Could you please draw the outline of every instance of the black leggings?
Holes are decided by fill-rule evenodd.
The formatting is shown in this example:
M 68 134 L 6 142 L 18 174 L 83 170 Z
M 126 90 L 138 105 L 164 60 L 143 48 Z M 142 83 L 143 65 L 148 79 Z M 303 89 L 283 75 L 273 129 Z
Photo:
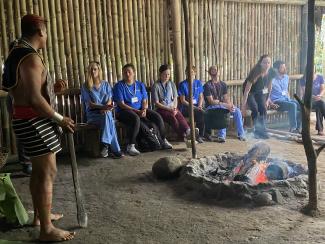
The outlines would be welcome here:
M 320 131 L 321 133 L 323 130 L 323 118 L 325 118 L 325 102 L 322 100 L 318 100 L 320 101 L 314 101 L 312 104 L 313 109 L 317 110 L 316 111 L 316 130 Z
M 144 121 L 147 120 L 155 124 L 159 131 L 160 135 L 162 139 L 165 139 L 165 128 L 163 120 L 161 116 L 156 112 L 152 110 L 148 109 L 147 109 L 145 118 L 141 118 L 138 114 L 133 111 L 129 110 L 124 110 L 120 111 L 117 115 L 118 120 L 124 124 L 128 127 L 128 134 L 129 144 L 136 144 L 136 139 L 139 133 L 140 129 L 143 130 L 150 130 L 150 129 Z
M 261 117 L 265 117 L 266 115 L 267 110 L 266 109 L 266 95 L 261 92 L 259 93 L 253 94 L 249 94 L 248 97 L 247 102 L 250 109 L 252 113 L 251 114 L 253 121 L 255 121 L 259 114 Z

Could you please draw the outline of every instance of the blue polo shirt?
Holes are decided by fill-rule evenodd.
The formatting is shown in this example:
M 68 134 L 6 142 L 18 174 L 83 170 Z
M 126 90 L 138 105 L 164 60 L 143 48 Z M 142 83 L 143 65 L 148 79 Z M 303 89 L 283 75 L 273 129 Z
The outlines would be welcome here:
M 271 92 L 270 97 L 273 102 L 276 101 L 285 101 L 289 99 L 288 95 L 289 81 L 289 77 L 288 75 L 284 75 L 283 77 L 279 76 L 275 77 L 272 81 L 272 88 Z
M 117 83 L 116 83 L 113 90 L 113 98 L 116 103 L 121 102 L 123 101 L 125 104 L 135 109 L 141 110 L 142 106 L 142 101 L 148 98 L 145 85 L 141 82 L 136 80 L 132 85 L 128 85 L 122 80 Z M 116 112 L 123 110 L 118 106 L 117 105 Z
M 203 91 L 203 87 L 201 83 L 201 81 L 196 79 L 197 80 L 193 80 L 193 104 L 194 106 L 198 106 L 199 98 L 201 93 L 202 95 Z M 187 102 L 188 100 L 189 102 L 189 95 L 188 82 L 186 79 L 179 84 L 178 95 L 181 96 L 185 96 Z M 181 110 L 182 110 L 184 106 L 182 105 L 180 106 Z

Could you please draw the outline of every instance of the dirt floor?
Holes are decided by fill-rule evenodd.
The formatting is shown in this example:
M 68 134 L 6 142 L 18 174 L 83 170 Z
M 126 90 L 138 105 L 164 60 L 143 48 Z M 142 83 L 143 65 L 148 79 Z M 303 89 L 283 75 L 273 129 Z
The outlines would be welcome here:
M 320 200 L 319 204 L 322 215 L 317 218 L 308 217 L 300 213 L 299 209 L 306 203 L 307 199 L 298 200 L 288 204 L 256 208 L 250 207 L 244 207 L 229 201 L 219 202 L 212 200 L 207 200 L 183 189 L 177 180 L 161 182 L 155 179 L 151 173 L 151 166 L 158 158 L 169 155 L 176 155 L 184 159 L 191 157 L 191 150 L 186 150 L 184 144 L 175 145 L 176 150 L 145 153 L 137 157 L 128 157 L 118 160 L 89 158 L 81 154 L 78 155 L 79 172 L 85 201 L 89 219 L 89 226 L 85 229 L 77 229 L 76 209 L 69 157 L 59 157 L 58 162 L 58 174 L 55 184 L 53 211 L 64 213 L 65 218 L 55 224 L 59 227 L 77 231 L 76 237 L 71 243 L 202 243 L 325 243 L 325 207 L 324 188 L 320 187 Z M 306 159 L 302 144 L 274 139 L 267 140 L 271 148 L 271 155 L 291 160 L 299 163 L 306 164 Z M 246 142 L 241 142 L 236 139 L 228 138 L 225 144 L 207 143 L 197 145 L 199 157 L 228 151 L 233 152 L 244 153 L 257 140 L 251 139 Z M 6 228 L 2 226 L 0 230 L 0 239 L 34 242 L 38 236 L 38 229 L 30 227 L 18 228 Z M 18 177 L 16 172 L 12 180 L 20 197 L 28 210 L 32 208 L 30 195 L 28 189 L 29 177 Z M 318 177 L 320 184 L 324 186 L 325 176 L 325 152 L 318 158 Z

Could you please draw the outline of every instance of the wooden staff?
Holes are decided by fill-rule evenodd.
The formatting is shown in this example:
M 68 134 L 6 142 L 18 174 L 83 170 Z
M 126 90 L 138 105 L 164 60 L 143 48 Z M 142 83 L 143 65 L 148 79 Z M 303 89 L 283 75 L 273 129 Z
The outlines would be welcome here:
M 191 70 L 192 64 L 191 45 L 189 37 L 191 33 L 191 29 L 189 23 L 190 22 L 189 18 L 191 18 L 188 13 L 188 5 L 187 0 L 182 0 L 183 9 L 184 15 L 185 27 L 186 41 L 187 65 L 187 76 L 189 95 L 189 107 L 190 123 L 191 133 L 192 153 L 192 158 L 197 158 L 195 139 L 194 117 L 193 106 L 193 98 L 192 100 L 193 94 L 193 88 L 192 90 L 193 79 Z

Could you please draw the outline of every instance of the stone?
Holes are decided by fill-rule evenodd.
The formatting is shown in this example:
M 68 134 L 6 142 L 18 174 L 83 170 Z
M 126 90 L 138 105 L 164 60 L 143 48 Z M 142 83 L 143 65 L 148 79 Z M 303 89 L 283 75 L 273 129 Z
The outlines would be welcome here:
M 161 158 L 153 164 L 152 169 L 153 174 L 159 179 L 170 179 L 175 178 L 179 176 L 179 173 L 182 167 L 183 166 L 181 161 L 178 157 L 172 156 L 167 156 L 169 157 L 165 157 Z
M 275 203 L 272 200 L 272 195 L 266 192 L 264 192 L 254 195 L 252 199 L 253 199 L 254 203 L 258 206 L 267 206 L 272 205 Z
M 278 189 L 272 189 L 271 193 L 272 195 L 272 200 L 277 203 L 282 204 L 284 203 L 284 199 L 281 193 Z

